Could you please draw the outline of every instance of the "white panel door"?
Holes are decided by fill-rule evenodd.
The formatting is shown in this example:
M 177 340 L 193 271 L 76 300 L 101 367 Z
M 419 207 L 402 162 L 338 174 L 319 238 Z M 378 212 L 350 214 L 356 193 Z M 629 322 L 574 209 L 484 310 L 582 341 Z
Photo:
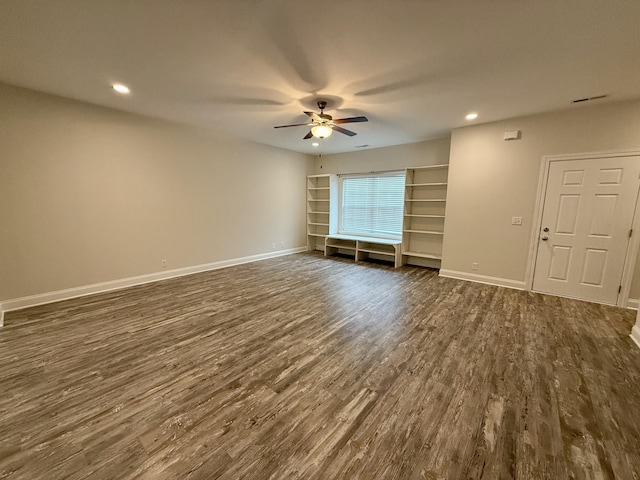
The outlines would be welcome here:
M 640 181 L 640 157 L 627 157 L 556 161 L 550 161 L 534 275 L 533 290 L 548 293 L 602 303 L 616 304 L 619 292 Z

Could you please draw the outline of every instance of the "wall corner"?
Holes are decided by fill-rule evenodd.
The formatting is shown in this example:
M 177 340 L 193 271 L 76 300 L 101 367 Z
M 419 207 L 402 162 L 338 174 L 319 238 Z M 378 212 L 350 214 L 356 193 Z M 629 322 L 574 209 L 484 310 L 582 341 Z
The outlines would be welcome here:
M 639 310 L 636 318 L 636 322 L 632 329 L 630 336 L 639 348 L 640 346 L 640 310 Z

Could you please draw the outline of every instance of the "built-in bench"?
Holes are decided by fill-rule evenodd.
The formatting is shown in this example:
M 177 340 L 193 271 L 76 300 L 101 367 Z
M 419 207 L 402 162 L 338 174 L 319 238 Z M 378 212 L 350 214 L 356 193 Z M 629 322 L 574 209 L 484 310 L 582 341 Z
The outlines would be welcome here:
M 325 257 L 339 253 L 345 253 L 354 256 L 356 261 L 365 260 L 371 255 L 377 255 L 390 258 L 388 259 L 393 262 L 395 268 L 399 267 L 402 263 L 401 246 L 401 240 L 397 240 L 340 234 L 330 234 L 325 237 L 325 247 L 324 251 Z

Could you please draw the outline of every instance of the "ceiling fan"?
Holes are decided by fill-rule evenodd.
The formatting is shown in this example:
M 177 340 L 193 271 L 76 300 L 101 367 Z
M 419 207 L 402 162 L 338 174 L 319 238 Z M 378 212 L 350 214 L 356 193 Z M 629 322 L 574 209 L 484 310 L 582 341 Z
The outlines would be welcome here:
M 338 126 L 338 124 L 350 123 L 367 122 L 368 118 L 364 116 L 337 119 L 333 120 L 332 116 L 324 113 L 327 103 L 326 101 L 318 101 L 317 104 L 320 110 L 319 114 L 312 112 L 303 112 L 311 118 L 311 122 L 298 124 L 276 126 L 273 128 L 282 128 L 298 126 L 311 126 L 311 129 L 303 139 L 309 139 L 313 137 L 322 139 L 330 136 L 334 130 L 349 136 L 355 136 L 356 132 L 351 131 Z

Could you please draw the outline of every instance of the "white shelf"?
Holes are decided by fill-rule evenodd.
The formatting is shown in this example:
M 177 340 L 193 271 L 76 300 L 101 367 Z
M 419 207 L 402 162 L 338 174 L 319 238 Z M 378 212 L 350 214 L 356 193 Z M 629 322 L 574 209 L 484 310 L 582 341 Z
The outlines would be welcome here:
M 394 252 L 386 251 L 372 249 L 360 248 L 357 249 L 361 252 L 372 253 L 381 255 L 385 255 L 393 257 L 395 257 L 395 253 Z
M 396 240 L 381 238 L 357 236 L 358 235 L 332 234 L 326 237 L 325 242 L 325 257 L 343 251 L 353 252 L 356 261 L 366 260 L 370 254 L 386 256 L 393 258 L 394 267 L 398 267 L 402 265 L 401 244 L 401 240 Z
M 414 229 L 410 229 L 408 230 L 403 230 L 403 232 L 410 233 L 426 234 L 433 235 L 443 235 L 443 232 L 438 231 L 418 230 Z
M 355 235 L 339 234 L 333 234 L 330 236 L 334 239 L 352 241 L 358 241 L 363 242 L 376 243 L 390 245 L 395 245 L 400 243 L 400 239 L 377 238 L 375 237 L 367 237 Z
M 332 248 L 340 250 L 350 250 L 355 251 L 356 249 L 356 243 L 350 244 L 343 241 L 334 242 L 330 241 L 333 239 L 329 238 L 326 241 L 325 245 L 325 249 Z
M 429 259 L 433 259 L 440 260 L 442 259 L 442 255 L 437 254 L 433 254 L 418 252 L 406 251 L 402 253 L 405 256 L 410 256 Z
M 406 175 L 403 224 L 403 250 L 402 254 L 403 262 L 424 265 L 419 259 L 425 259 L 441 261 L 442 257 L 438 252 L 442 251 L 444 235 L 442 227 L 445 216 L 446 196 L 446 192 L 448 184 L 448 164 L 415 167 L 406 168 Z M 433 266 L 435 262 L 428 262 L 429 266 Z
M 340 250 L 347 250 L 356 251 L 356 247 L 355 246 L 339 245 L 330 244 L 326 244 L 325 248 L 332 248 Z
M 307 206 L 307 246 L 309 250 L 319 250 L 324 252 L 325 238 L 328 234 L 336 231 L 337 227 L 337 187 L 338 185 L 337 176 L 333 174 L 319 174 L 306 176 Z

